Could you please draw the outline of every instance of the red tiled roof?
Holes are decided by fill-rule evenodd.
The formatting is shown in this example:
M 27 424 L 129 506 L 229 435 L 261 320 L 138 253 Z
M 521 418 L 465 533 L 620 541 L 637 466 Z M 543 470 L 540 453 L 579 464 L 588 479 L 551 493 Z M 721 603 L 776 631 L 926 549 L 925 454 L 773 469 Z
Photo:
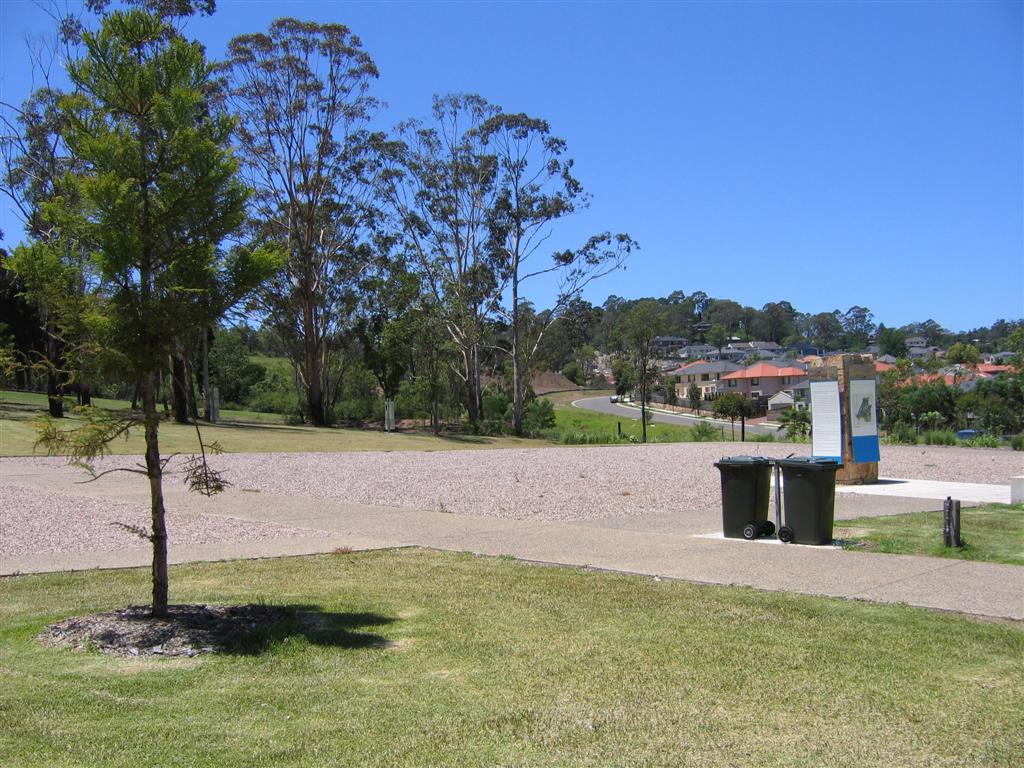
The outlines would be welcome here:
M 981 373 L 990 374 L 996 374 L 1002 372 L 1008 372 L 1013 370 L 1012 366 L 1007 365 L 989 364 L 982 363 L 977 366 L 977 370 Z
M 806 377 L 807 373 L 802 369 L 790 366 L 782 368 L 766 363 L 758 363 L 743 370 L 733 372 L 721 377 L 722 380 L 732 380 L 756 378 Z
M 895 365 L 875 360 L 874 365 L 875 371 L 878 373 L 882 373 L 896 368 Z

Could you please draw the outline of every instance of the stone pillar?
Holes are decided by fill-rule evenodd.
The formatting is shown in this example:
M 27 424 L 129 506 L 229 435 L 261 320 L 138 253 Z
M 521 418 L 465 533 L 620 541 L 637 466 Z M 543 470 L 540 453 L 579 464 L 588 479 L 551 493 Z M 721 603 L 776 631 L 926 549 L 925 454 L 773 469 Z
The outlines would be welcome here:
M 854 485 L 875 483 L 878 479 L 878 462 L 853 463 L 852 429 L 849 392 L 849 381 L 859 379 L 875 379 L 876 373 L 870 358 L 850 354 L 830 356 L 824 359 L 822 365 L 808 369 L 809 381 L 838 381 L 842 430 L 842 458 L 843 464 L 836 474 L 837 483 Z

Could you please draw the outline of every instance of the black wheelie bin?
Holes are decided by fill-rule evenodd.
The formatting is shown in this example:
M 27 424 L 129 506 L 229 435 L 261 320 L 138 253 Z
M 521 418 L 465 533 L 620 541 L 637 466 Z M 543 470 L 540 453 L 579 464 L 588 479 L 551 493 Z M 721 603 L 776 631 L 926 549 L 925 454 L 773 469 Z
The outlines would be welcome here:
M 753 539 L 759 536 L 771 536 L 775 530 L 774 524 L 767 519 L 770 489 L 771 461 L 767 458 L 755 456 L 726 457 L 715 463 L 721 474 L 723 527 L 724 537 Z
M 782 470 L 785 523 L 779 530 L 779 539 L 784 542 L 818 545 L 831 544 L 833 536 L 835 488 L 835 474 L 840 465 L 833 460 L 810 457 L 794 457 L 775 460 Z

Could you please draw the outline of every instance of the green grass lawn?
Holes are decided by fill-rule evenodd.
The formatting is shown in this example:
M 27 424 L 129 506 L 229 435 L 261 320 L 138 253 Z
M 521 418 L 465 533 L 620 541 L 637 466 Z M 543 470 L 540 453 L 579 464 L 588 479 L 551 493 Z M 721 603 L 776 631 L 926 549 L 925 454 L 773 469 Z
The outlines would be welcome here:
M 824 766 L 1018 765 L 1024 749 L 1024 632 L 1018 624 L 986 623 L 912 608 L 698 585 L 418 550 L 176 566 L 171 571 L 172 602 L 265 603 L 302 606 L 321 615 L 316 627 L 284 632 L 258 651 L 195 659 L 128 659 L 44 647 L 34 639 L 47 622 L 146 601 L 149 586 L 145 569 L 7 578 L 0 580 L 4 617 L 0 627 L 0 766 L 25 766 L 508 766 Z
M 550 433 L 550 438 L 558 442 L 585 442 L 584 436 L 596 442 L 614 442 L 618 439 L 620 423 L 623 439 L 639 441 L 642 436 L 642 427 L 639 417 L 639 410 L 636 418 L 632 418 L 589 411 L 570 405 L 555 406 L 556 426 Z M 648 442 L 653 443 L 676 442 L 685 442 L 693 440 L 691 428 L 679 425 L 651 423 L 648 427 Z M 725 436 L 717 439 L 729 440 L 729 433 L 726 429 Z
M 994 505 L 966 508 L 961 510 L 961 537 L 965 544 L 962 548 L 947 548 L 942 545 L 943 512 L 926 512 L 864 518 L 844 522 L 835 529 L 835 538 L 847 541 L 846 547 L 890 554 L 920 554 L 963 559 L 1024 565 L 1024 505 Z
M 286 425 L 281 415 L 248 411 L 221 410 L 221 423 L 214 425 L 200 424 L 205 442 L 218 441 L 227 452 L 317 452 L 387 450 L 437 450 L 481 448 L 543 447 L 555 443 L 626 443 L 641 440 L 640 420 L 587 411 L 572 407 L 571 401 L 605 392 L 581 391 L 548 395 L 555 405 L 556 427 L 545 432 L 545 439 L 451 435 L 436 437 L 425 431 L 386 434 L 382 431 Z M 3 390 L 0 394 L 0 456 L 33 455 L 37 434 L 34 424 L 46 409 L 46 395 Z M 166 420 L 160 426 L 161 451 L 165 453 L 194 453 L 197 449 L 194 427 Z M 648 424 L 648 442 L 678 442 L 693 440 L 690 427 L 660 424 Z M 128 439 L 111 444 L 113 454 L 142 454 L 144 449 L 140 430 Z M 95 397 L 93 405 L 112 410 L 128 410 L 130 402 Z M 65 424 L 70 428 L 82 420 L 72 412 L 69 402 Z M 619 422 L 622 426 L 622 439 L 618 437 Z M 729 431 L 725 429 L 725 439 L 729 440 Z
M 222 411 L 222 421 L 216 425 L 200 424 L 204 442 L 218 441 L 227 452 L 329 452 L 344 451 L 439 450 L 544 446 L 546 442 L 512 437 L 481 437 L 462 435 L 434 436 L 426 432 L 407 432 L 387 434 L 381 431 L 284 425 L 278 414 L 259 414 L 243 411 Z M 3 391 L 0 395 L 0 456 L 16 456 L 33 455 L 37 435 L 34 424 L 45 410 L 47 396 L 35 393 Z M 193 453 L 197 451 L 195 428 L 190 425 L 180 425 L 168 420 L 160 424 L 161 453 Z M 111 454 L 143 454 L 143 436 L 140 429 L 127 440 L 119 440 L 111 444 Z M 130 404 L 124 401 L 96 399 L 94 405 L 115 410 L 126 410 Z M 82 420 L 69 411 L 65 422 L 69 428 Z

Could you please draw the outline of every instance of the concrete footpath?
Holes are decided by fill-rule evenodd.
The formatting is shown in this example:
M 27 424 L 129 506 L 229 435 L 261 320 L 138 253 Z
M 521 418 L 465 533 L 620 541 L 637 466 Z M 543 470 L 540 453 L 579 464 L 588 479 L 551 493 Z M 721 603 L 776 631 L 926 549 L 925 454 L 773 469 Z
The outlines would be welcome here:
M 715 511 L 575 522 L 548 522 L 463 516 L 439 511 L 363 505 L 298 497 L 231 492 L 209 500 L 177 491 L 168 494 L 168 505 L 238 518 L 285 523 L 309 530 L 309 535 L 268 541 L 170 548 L 172 563 L 324 553 L 343 547 L 358 550 L 411 546 L 494 555 L 510 555 L 524 560 L 610 570 L 714 584 L 744 585 L 761 589 L 912 605 L 990 617 L 1024 620 L 1024 567 L 915 556 L 870 554 L 831 547 L 807 547 L 767 541 L 726 540 L 715 534 Z M 143 566 L 149 563 L 149 549 L 142 547 L 117 552 L 3 557 L 0 574 Z M 855 518 L 850 505 L 863 505 L 866 515 L 883 503 L 905 510 L 937 508 L 934 501 L 843 495 L 837 496 L 837 517 Z M 93 484 L 88 495 L 103 496 Z M 116 492 L 110 498 L 125 498 Z

